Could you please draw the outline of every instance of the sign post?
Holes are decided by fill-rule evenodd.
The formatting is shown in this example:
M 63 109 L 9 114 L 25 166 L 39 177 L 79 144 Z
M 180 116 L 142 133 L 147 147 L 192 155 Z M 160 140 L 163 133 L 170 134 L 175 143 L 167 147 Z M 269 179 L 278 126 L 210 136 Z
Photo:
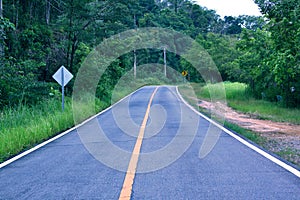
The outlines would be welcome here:
M 167 69 L 167 59 L 166 55 L 167 57 L 166 52 L 166 47 L 164 47 L 164 74 L 166 78 L 167 76 L 167 71 L 166 73 Z
M 73 75 L 63 66 L 61 66 L 56 73 L 52 76 L 62 87 L 62 111 L 64 111 L 64 88 L 69 82 L 73 77 Z

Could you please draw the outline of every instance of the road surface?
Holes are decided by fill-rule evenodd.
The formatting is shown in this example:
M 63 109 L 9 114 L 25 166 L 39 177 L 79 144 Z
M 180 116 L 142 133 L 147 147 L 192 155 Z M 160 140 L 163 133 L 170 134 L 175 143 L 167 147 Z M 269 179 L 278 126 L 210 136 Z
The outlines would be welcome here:
M 199 158 L 199 150 L 204 141 L 210 122 L 201 117 L 184 104 L 176 92 L 176 87 L 161 86 L 156 90 L 156 86 L 142 88 L 115 106 L 116 110 L 109 109 L 81 127 L 4 167 L 0 169 L 0 199 L 119 199 L 122 191 L 129 189 L 131 199 L 300 199 L 300 178 L 243 144 L 223 131 L 218 141 L 210 153 L 204 158 Z M 94 138 L 94 134 L 102 134 L 103 132 L 110 143 Z M 95 127 L 96 122 L 100 124 L 102 133 Z M 120 153 L 113 151 L 115 146 L 119 147 Z M 146 120 L 146 126 L 141 128 L 142 123 Z M 130 170 L 129 162 L 133 163 Z M 128 115 L 132 121 L 130 125 Z M 140 140 L 140 149 L 137 146 Z

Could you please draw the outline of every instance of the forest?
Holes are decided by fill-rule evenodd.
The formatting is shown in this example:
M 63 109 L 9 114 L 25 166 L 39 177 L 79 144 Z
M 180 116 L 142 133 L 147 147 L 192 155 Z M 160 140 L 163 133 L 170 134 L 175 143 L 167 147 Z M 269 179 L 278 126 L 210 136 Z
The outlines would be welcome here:
M 21 104 L 34 105 L 50 98 L 60 91 L 52 76 L 59 67 L 64 65 L 75 77 L 66 88 L 67 95 L 71 96 L 72 88 L 76 74 L 87 55 L 99 44 L 105 39 L 127 30 L 149 27 L 159 27 L 171 29 L 187 35 L 195 40 L 206 49 L 213 59 L 221 74 L 223 81 L 239 82 L 246 83 L 248 92 L 256 98 L 271 101 L 280 101 L 284 107 L 300 107 L 300 0 L 255 0 L 261 11 L 263 17 L 247 16 L 232 17 L 227 15 L 223 19 L 214 11 L 200 6 L 189 0 L 54 0 L 1 0 L 0 17 L 0 109 L 17 106 Z M 134 64 L 133 52 L 118 58 L 107 70 L 107 74 L 97 88 L 97 97 L 103 101 L 110 101 L 111 92 L 118 79 L 132 68 Z M 188 79 L 192 82 L 199 82 L 203 81 L 197 72 L 175 55 L 170 53 L 167 58 L 168 65 L 177 71 L 188 70 L 189 74 Z M 136 52 L 137 66 L 149 63 L 164 63 L 161 50 L 151 49 L 143 49 Z

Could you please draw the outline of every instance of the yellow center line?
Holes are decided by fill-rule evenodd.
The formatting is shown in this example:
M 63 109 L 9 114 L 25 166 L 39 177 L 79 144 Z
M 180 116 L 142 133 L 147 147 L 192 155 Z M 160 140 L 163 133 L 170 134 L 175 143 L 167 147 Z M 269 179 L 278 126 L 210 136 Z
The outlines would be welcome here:
M 151 105 L 154 97 L 159 87 L 156 87 L 156 88 L 152 94 L 149 101 L 145 115 L 139 131 L 139 134 L 136 141 L 128 167 L 121 192 L 119 198 L 119 200 L 130 200 L 131 195 L 132 191 L 132 188 L 134 180 L 137 167 L 138 160 L 145 131 L 146 126 L 149 116 Z

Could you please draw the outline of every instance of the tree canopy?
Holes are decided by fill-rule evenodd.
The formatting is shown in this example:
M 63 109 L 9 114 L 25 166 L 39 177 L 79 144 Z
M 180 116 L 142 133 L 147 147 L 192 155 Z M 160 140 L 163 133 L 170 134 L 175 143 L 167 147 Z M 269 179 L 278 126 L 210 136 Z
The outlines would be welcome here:
M 1 73 L 0 88 L 0 108 L 16 105 L 20 103 L 33 104 L 41 100 L 50 98 L 49 94 L 56 87 L 51 76 L 62 64 L 75 75 L 81 64 L 94 47 L 107 38 L 127 30 L 146 27 L 160 27 L 175 30 L 191 37 L 204 47 L 211 56 L 219 69 L 224 80 L 231 81 L 238 81 L 247 83 L 257 98 L 265 98 L 275 101 L 278 95 L 282 96 L 287 106 L 299 106 L 300 96 L 300 4 L 298 0 L 255 0 L 265 17 L 245 16 L 234 17 L 229 15 L 223 19 L 214 11 L 200 6 L 189 0 L 107 0 L 34 0 L 30 1 L 20 0 L 2 0 L 3 6 L 2 17 L 0 14 L 0 51 L 1 55 L 0 66 Z M 133 67 L 134 58 L 133 53 L 122 56 L 112 64 L 105 76 L 105 80 L 98 86 L 97 97 L 104 99 L 109 99 L 110 91 L 121 76 Z M 187 63 L 175 54 L 169 53 L 166 61 L 177 71 L 188 69 L 190 81 L 203 81 L 197 72 Z M 143 49 L 136 52 L 138 64 L 157 63 L 163 64 L 162 50 L 157 49 Z M 67 90 L 70 95 L 72 91 L 72 82 L 68 86 Z

